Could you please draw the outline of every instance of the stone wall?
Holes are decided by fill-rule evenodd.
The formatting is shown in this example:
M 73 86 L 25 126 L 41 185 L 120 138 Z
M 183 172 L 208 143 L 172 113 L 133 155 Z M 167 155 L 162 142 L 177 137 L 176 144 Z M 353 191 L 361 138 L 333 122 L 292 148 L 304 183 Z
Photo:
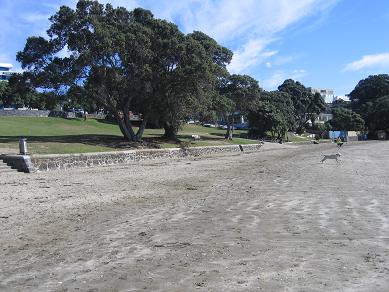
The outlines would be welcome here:
M 50 113 L 50 111 L 48 110 L 0 110 L 0 116 L 11 116 L 30 117 L 48 117 Z
M 26 155 L 0 155 L 0 160 L 1 160 L 9 166 L 11 166 L 13 170 L 14 169 L 19 170 L 17 171 L 28 173 L 35 172 L 36 170 L 34 166 L 31 161 L 30 156 Z
M 45 110 L 0 110 L 0 116 L 8 116 L 29 117 L 54 117 L 71 118 L 75 118 L 76 116 L 74 112 L 55 111 Z
M 135 161 L 159 159 L 165 159 L 189 157 L 194 157 L 207 156 L 212 154 L 230 152 L 247 152 L 258 151 L 263 144 L 251 144 L 249 145 L 212 146 L 204 147 L 196 147 L 185 149 L 178 148 L 164 149 L 132 150 L 128 151 L 96 153 L 74 154 L 39 155 L 31 155 L 31 161 L 35 168 L 40 171 L 59 170 L 64 170 L 77 167 L 89 167 L 103 165 L 112 165 L 122 163 L 127 163 Z

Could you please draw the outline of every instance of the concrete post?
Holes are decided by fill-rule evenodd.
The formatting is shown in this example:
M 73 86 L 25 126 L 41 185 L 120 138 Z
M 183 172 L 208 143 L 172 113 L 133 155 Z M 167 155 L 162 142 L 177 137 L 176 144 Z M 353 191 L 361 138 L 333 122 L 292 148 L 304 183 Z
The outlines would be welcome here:
M 27 139 L 25 138 L 20 138 L 19 143 L 19 151 L 21 155 L 27 155 L 28 151 L 27 150 Z

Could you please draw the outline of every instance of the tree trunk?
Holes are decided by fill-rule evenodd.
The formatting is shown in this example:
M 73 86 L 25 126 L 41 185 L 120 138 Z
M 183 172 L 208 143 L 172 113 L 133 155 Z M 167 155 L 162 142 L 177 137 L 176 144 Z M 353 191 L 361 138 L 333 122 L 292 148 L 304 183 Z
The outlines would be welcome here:
M 131 140 L 134 141 L 136 140 L 136 136 L 134 131 L 133 130 L 129 116 L 129 106 L 126 105 L 123 115 L 124 119 L 124 124 L 131 137 Z
M 223 116 L 225 117 L 224 118 L 227 124 L 227 130 L 225 135 L 225 139 L 231 139 L 231 124 L 227 114 Z
M 303 133 L 305 128 L 305 124 L 306 120 L 305 119 L 300 117 L 296 122 L 297 126 L 296 132 L 299 134 L 302 134 Z
M 282 130 L 280 130 L 282 129 L 278 130 L 277 135 L 277 139 L 281 144 L 283 141 L 283 137 L 286 135 L 284 135 Z
M 142 122 L 136 134 L 136 140 L 139 141 L 141 140 L 145 129 L 147 124 L 148 118 L 148 117 L 146 114 L 143 118 Z
M 115 118 L 116 118 L 120 129 L 123 135 L 124 139 L 125 139 L 131 142 L 132 141 L 134 141 L 133 137 L 130 132 L 126 126 L 124 121 L 122 117 L 121 117 L 117 111 L 115 111 Z
M 232 125 L 230 134 L 230 138 L 228 139 L 232 140 L 233 139 L 234 127 L 235 122 L 234 118 L 234 114 L 233 112 L 232 119 Z
M 165 138 L 171 140 L 177 141 L 177 135 L 178 129 L 170 124 L 171 123 L 165 123 L 164 128 L 165 132 L 163 136 Z
M 230 124 L 231 123 L 227 122 L 227 130 L 225 135 L 225 139 L 229 139 L 230 137 L 231 132 L 230 131 Z

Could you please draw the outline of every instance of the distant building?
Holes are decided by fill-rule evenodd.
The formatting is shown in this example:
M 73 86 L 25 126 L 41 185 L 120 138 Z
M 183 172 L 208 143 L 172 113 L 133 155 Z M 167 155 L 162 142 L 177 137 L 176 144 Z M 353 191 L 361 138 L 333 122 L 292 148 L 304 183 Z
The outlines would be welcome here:
M 314 88 L 311 88 L 311 92 L 314 93 L 318 93 L 322 96 L 326 103 L 331 103 L 334 99 L 335 98 L 334 91 L 333 89 Z
M 346 102 L 350 102 L 350 99 L 348 95 L 344 95 L 346 96 L 335 96 L 333 100 L 333 104 L 335 102 L 342 101 Z
M 315 123 L 324 124 L 326 122 L 330 121 L 333 117 L 332 113 L 328 112 L 324 112 L 320 113 L 316 119 Z
M 13 68 L 13 66 L 12 64 L 4 63 L 0 63 L 0 81 L 8 81 L 11 76 L 17 72 L 13 72 L 9 70 Z

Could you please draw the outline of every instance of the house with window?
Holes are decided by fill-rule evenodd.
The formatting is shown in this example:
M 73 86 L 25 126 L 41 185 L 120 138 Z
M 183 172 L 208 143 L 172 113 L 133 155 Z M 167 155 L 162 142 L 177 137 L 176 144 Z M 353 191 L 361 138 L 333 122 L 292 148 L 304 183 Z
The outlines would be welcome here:
M 13 66 L 12 64 L 4 63 L 0 63 L 0 81 L 8 81 L 11 76 L 17 72 L 14 72 L 10 70 L 14 67 Z

